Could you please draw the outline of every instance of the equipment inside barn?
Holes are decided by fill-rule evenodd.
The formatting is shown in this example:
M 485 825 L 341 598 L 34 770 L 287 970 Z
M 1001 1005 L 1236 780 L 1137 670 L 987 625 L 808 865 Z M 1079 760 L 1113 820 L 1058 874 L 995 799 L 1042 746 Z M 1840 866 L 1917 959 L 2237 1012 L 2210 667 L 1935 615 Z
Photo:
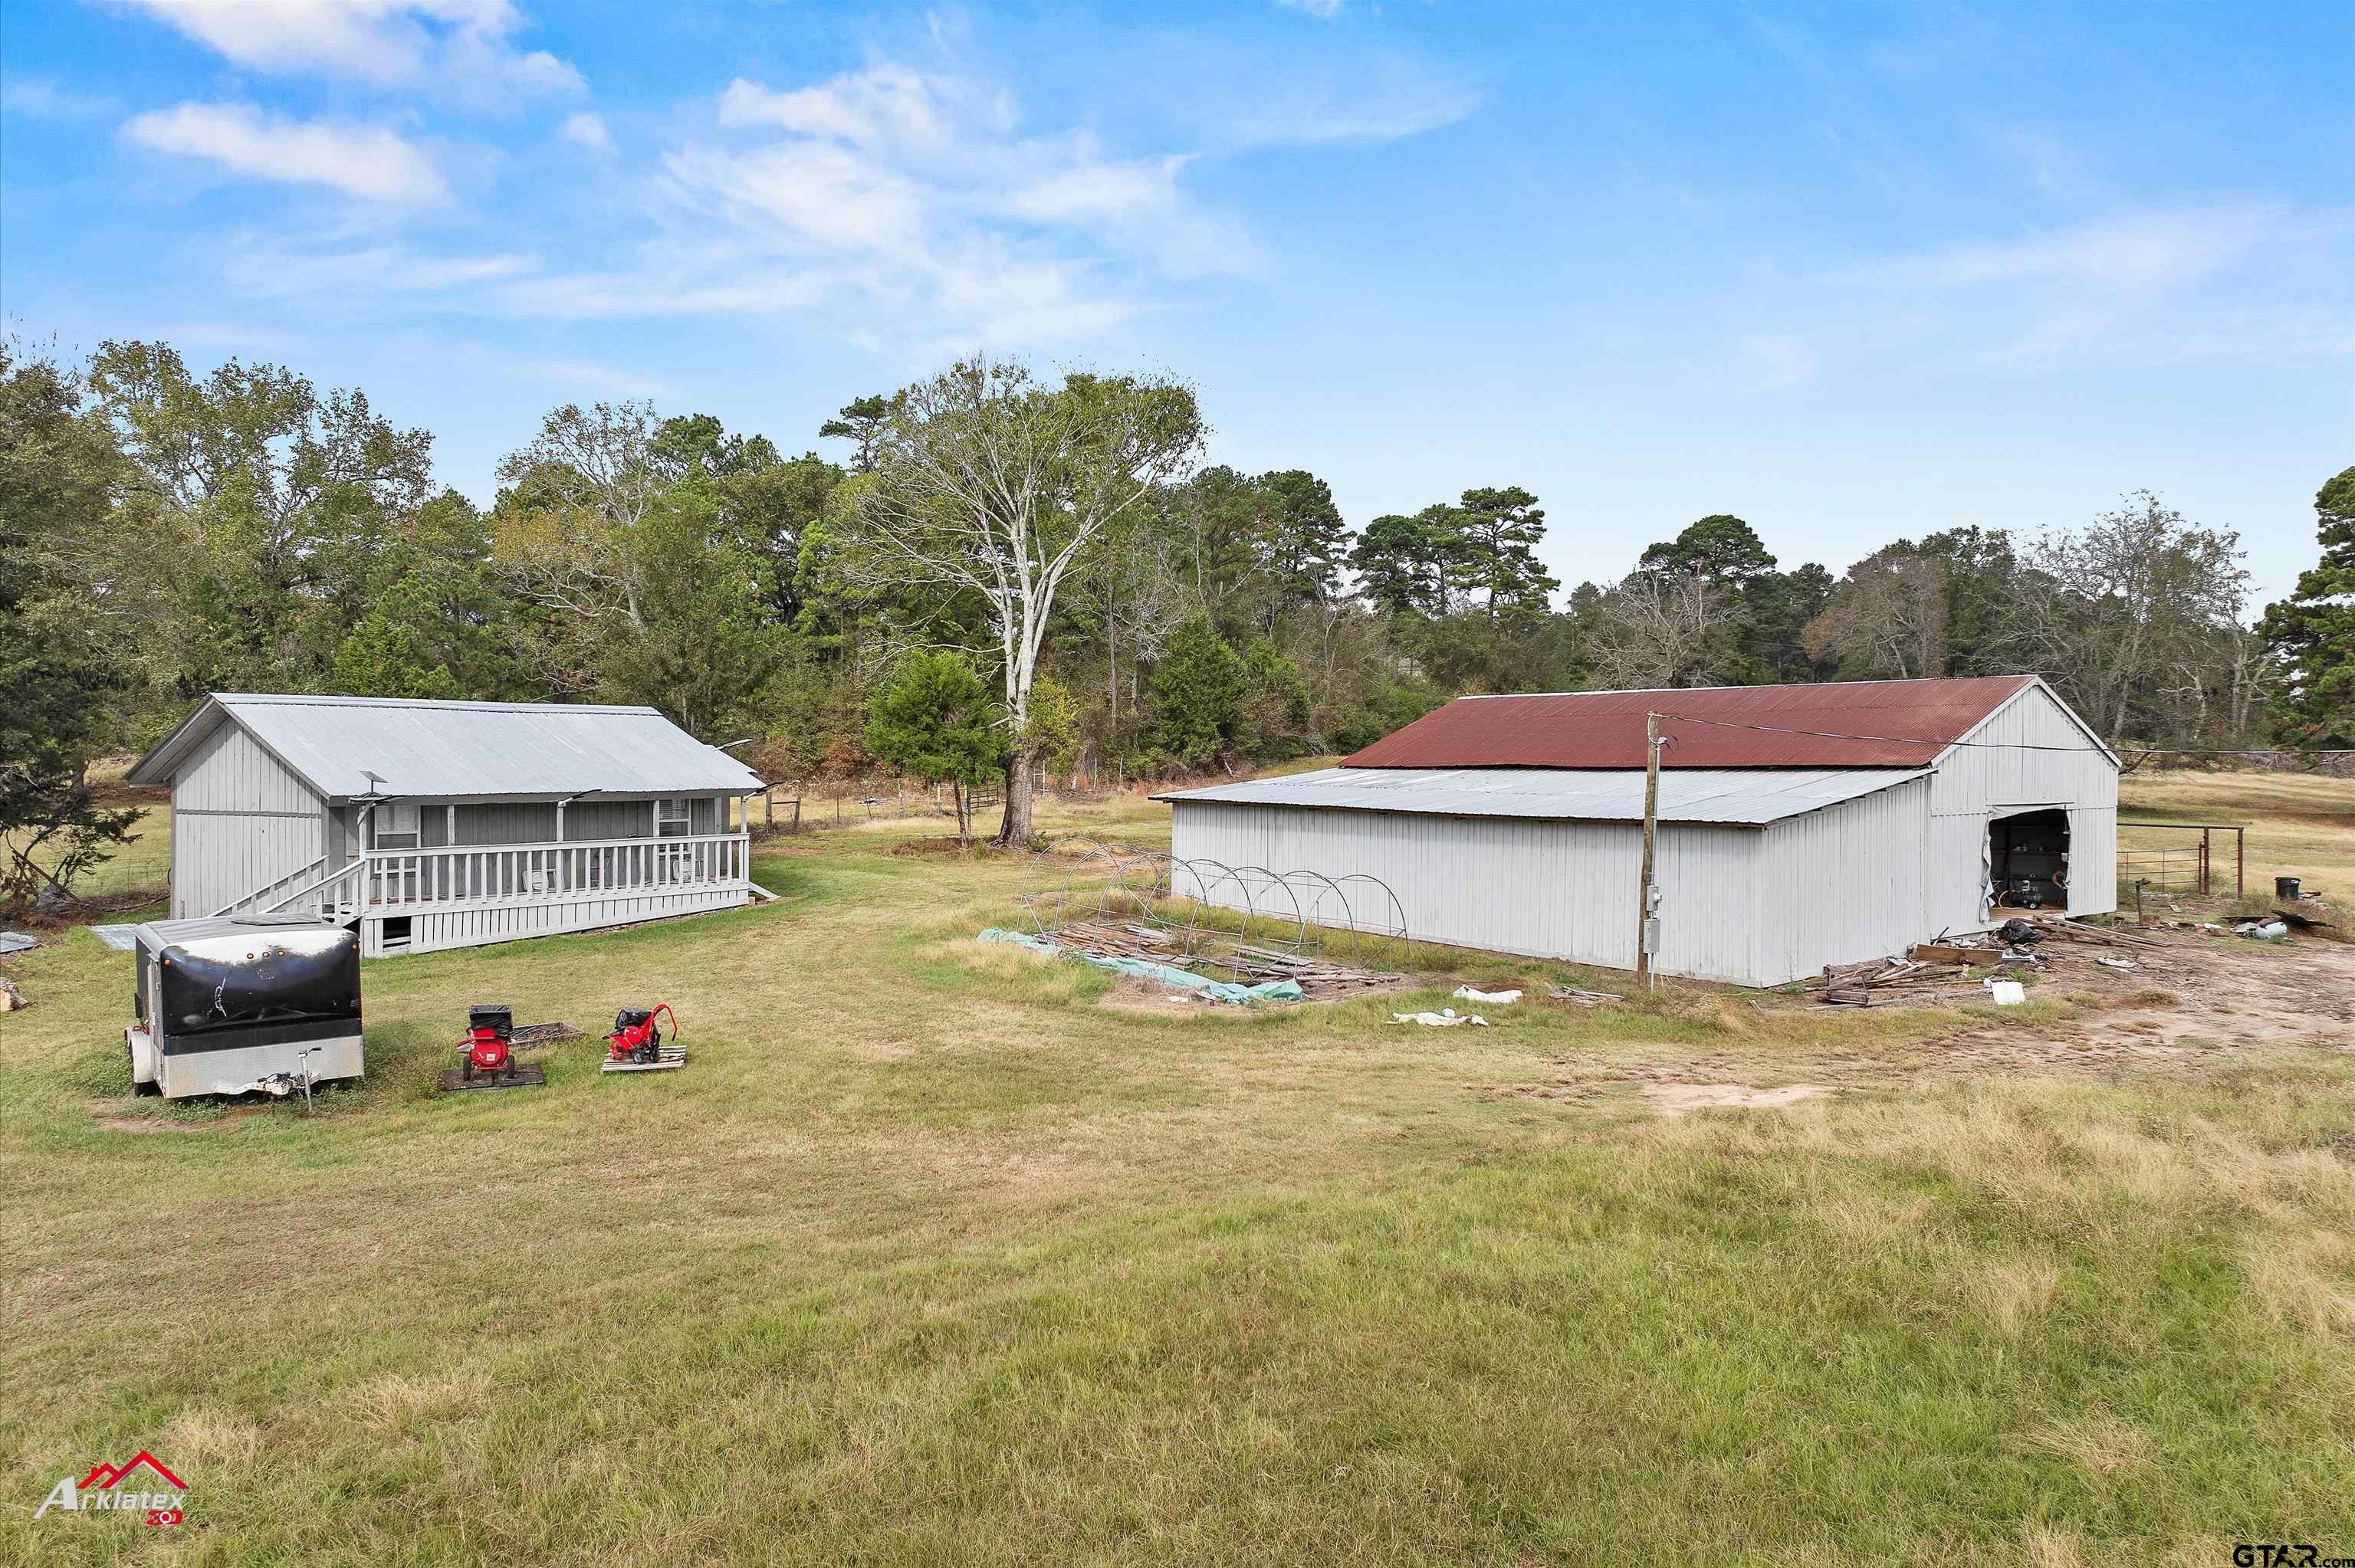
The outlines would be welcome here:
M 1993 884 L 1999 894 L 1998 906 L 2032 910 L 2068 906 L 2069 822 L 2066 811 L 2046 809 L 1998 818 L 1989 823 L 1989 856 Z
M 461 1044 L 462 1065 L 444 1072 L 440 1082 L 445 1092 L 545 1086 L 544 1069 L 538 1065 L 519 1063 L 514 1055 L 515 1033 L 510 1007 L 496 1004 L 479 1004 L 469 1008 L 467 1035 Z
M 359 1077 L 364 1070 L 357 937 L 339 925 L 314 917 L 249 916 L 152 922 L 133 931 L 135 1022 L 125 1031 L 133 1094 L 176 1097 L 264 1092 L 282 1097 L 327 1080 Z
M 605 1073 L 673 1070 L 685 1065 L 686 1053 L 675 1045 L 666 1045 L 656 1018 L 659 1014 L 669 1018 L 674 1039 L 680 1034 L 677 1020 L 666 1002 L 649 1009 L 623 1009 L 617 1013 L 614 1030 L 608 1037 L 609 1052 L 602 1069 Z

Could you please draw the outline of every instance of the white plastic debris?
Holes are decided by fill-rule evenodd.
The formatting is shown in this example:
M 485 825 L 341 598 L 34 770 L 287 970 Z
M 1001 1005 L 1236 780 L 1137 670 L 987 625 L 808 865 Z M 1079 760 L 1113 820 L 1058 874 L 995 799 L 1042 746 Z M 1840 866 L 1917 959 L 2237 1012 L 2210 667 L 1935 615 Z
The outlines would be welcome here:
M 1396 1024 L 1412 1023 L 1436 1027 L 1451 1027 L 1466 1024 L 1487 1027 L 1490 1026 L 1486 1019 L 1476 1014 L 1458 1014 L 1450 1007 L 1438 1012 L 1427 1012 L 1392 1014 L 1391 1022 Z
M 2274 941 L 2286 938 L 2289 929 L 2285 922 L 2274 920 L 2264 922 L 2251 922 L 2239 925 L 2236 928 L 2238 934 L 2243 937 L 2260 940 Z
M 1452 994 L 1455 998 L 1485 1004 L 1504 1005 L 1517 1003 L 1524 993 L 1518 989 L 1492 992 L 1485 992 L 1466 985 L 1458 987 Z
M 2098 965 L 2115 969 L 2130 971 L 2136 968 L 2134 961 L 2110 957 L 2099 957 L 2094 960 Z
M 1999 1006 L 2021 1005 L 2026 1000 L 2025 986 L 2020 981 L 1991 980 L 1986 982 L 1994 1004 Z
M 37 945 L 35 938 L 27 935 L 13 932 L 0 932 L 0 953 L 12 953 L 29 950 Z

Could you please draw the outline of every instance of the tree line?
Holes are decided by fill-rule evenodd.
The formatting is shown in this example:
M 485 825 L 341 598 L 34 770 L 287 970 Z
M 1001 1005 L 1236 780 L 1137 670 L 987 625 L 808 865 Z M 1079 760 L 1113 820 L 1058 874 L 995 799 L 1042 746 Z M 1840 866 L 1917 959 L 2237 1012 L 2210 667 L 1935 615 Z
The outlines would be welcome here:
M 1785 568 L 1741 516 L 1710 514 L 1649 546 L 1626 577 L 1564 587 L 1542 565 L 1548 512 L 1527 488 L 1493 484 L 1350 525 L 1316 473 L 1203 465 L 1207 428 L 1193 388 L 1167 376 L 1039 375 L 1019 363 L 975 357 L 894 393 L 856 398 L 803 444 L 626 401 L 553 408 L 503 461 L 488 508 L 433 481 L 431 433 L 387 419 L 358 388 L 325 391 L 288 367 L 234 360 L 199 376 L 166 343 L 107 343 L 79 364 L 11 342 L 0 358 L 1 832 L 13 845 L 51 821 L 52 849 L 103 841 L 102 813 L 69 811 L 91 758 L 148 745 L 211 689 L 652 704 L 706 740 L 757 739 L 750 755 L 776 780 L 851 775 L 878 764 L 957 787 L 1003 786 L 1013 836 L 1028 836 L 1029 780 L 1040 771 L 1147 778 L 1363 746 L 1457 694 L 2039 672 L 2113 741 L 2199 747 L 2355 746 L 2355 469 L 2329 480 L 2318 500 L 2323 561 L 2254 623 L 2240 543 L 2137 491 L 2106 514 L 2026 535 L 1971 526 L 1895 539 L 1837 574 L 1815 562 Z

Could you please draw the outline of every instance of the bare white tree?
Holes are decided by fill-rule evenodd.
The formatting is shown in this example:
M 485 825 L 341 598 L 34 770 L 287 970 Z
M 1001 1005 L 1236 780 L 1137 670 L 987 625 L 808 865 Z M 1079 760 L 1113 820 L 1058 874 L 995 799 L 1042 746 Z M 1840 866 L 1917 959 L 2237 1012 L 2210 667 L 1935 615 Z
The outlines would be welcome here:
M 1624 691 L 1700 684 L 1709 675 L 1710 651 L 1724 617 L 1724 601 L 1714 582 L 1698 574 L 1637 571 L 1606 594 L 1597 607 L 1589 648 L 1604 685 Z
M 2192 682 L 2203 694 L 2249 681 L 2241 620 L 2249 582 L 2236 535 L 2198 528 L 2147 492 L 2137 492 L 2082 531 L 2047 533 L 2025 553 L 2014 634 L 2028 664 L 2051 678 L 2106 737 L 2189 738 L 2211 721 L 2205 700 L 2186 707 L 2184 670 L 2205 673 Z
M 976 355 L 900 393 L 874 439 L 872 480 L 856 507 L 846 567 L 857 581 L 977 597 L 1000 664 L 1011 748 L 1001 842 L 1021 842 L 1031 833 L 1031 693 L 1056 596 L 1071 575 L 1088 565 L 1113 524 L 1156 486 L 1178 480 L 1199 461 L 1205 432 L 1192 389 L 1173 378 L 1066 375 L 1059 387 L 1040 383 L 1022 364 Z
M 1945 673 L 1948 602 L 1945 563 L 1902 543 L 1887 546 L 1850 567 L 1829 605 L 1801 631 L 1802 644 L 1812 658 L 1836 660 L 1844 674 L 1871 678 L 1935 677 Z
M 659 421 L 651 403 L 598 403 L 586 409 L 569 404 L 549 412 L 534 441 L 500 462 L 500 482 L 524 491 L 527 504 L 501 509 L 497 543 L 498 561 L 516 590 L 539 605 L 592 620 L 618 613 L 634 628 L 645 627 L 644 588 L 628 543 L 662 495 L 661 477 L 648 459 Z

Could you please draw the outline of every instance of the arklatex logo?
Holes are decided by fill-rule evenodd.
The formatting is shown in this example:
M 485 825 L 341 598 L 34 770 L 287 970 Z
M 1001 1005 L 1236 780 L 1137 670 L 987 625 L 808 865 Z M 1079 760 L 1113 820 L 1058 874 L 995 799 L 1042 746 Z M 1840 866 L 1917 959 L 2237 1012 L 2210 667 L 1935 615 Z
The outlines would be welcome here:
M 35 1512 L 37 1520 L 51 1510 L 133 1512 L 144 1514 L 143 1523 L 152 1526 L 179 1525 L 183 1520 L 186 1485 L 150 1452 L 144 1449 L 122 1466 L 97 1464 L 78 1483 L 70 1477 L 61 1478 Z M 143 1467 L 171 1487 L 171 1491 L 119 1490 L 121 1484 Z

